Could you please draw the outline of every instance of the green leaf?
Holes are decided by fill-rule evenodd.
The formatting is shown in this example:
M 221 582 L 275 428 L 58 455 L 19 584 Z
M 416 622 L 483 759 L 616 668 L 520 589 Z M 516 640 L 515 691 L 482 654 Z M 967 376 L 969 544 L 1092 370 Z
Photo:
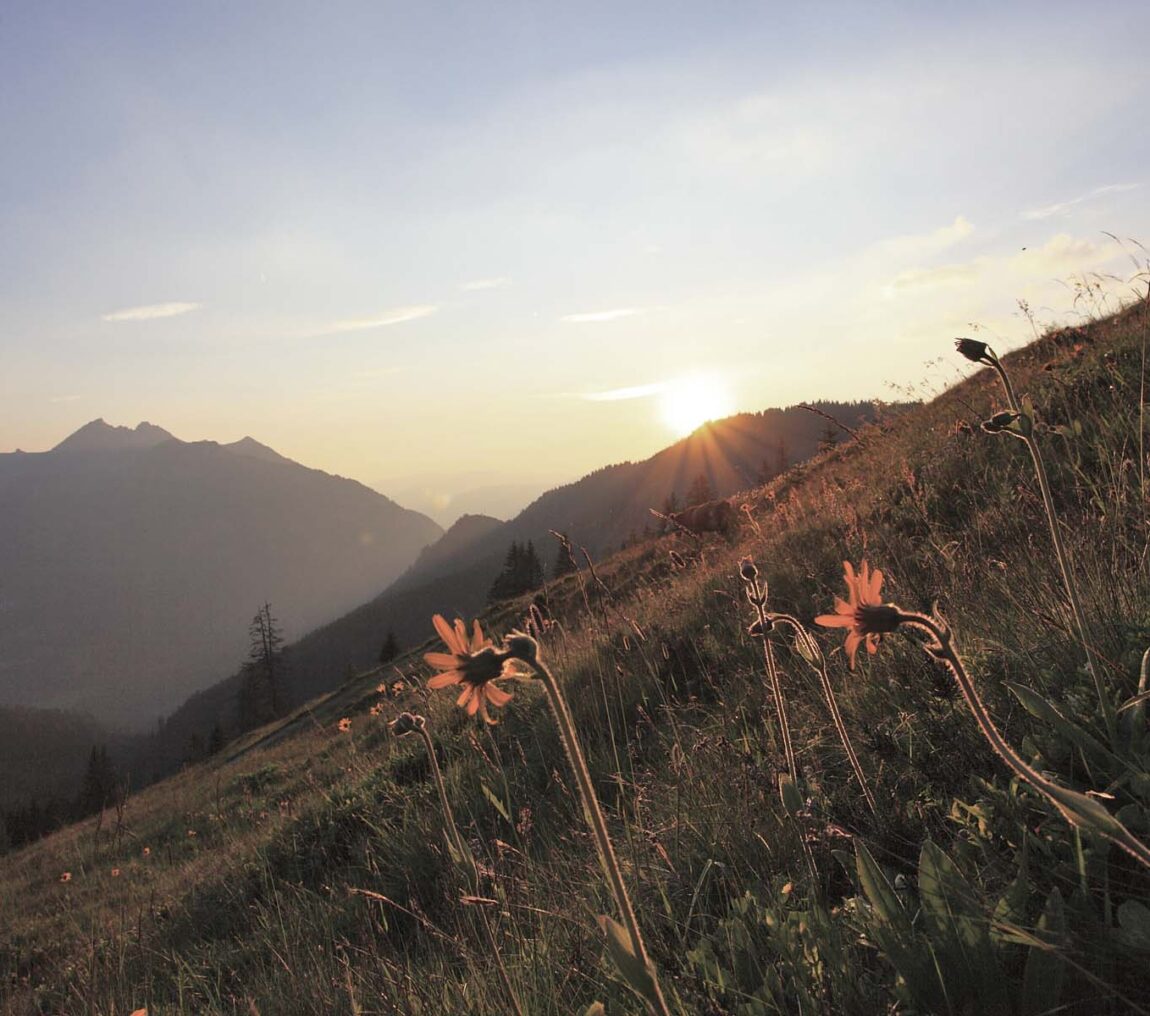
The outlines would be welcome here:
M 482 792 L 486 798 L 506 821 L 510 823 L 512 821 L 509 810 L 500 797 L 493 792 L 485 783 L 481 783 L 481 788 Z
M 1115 769 L 1130 768 L 1128 763 L 1114 754 L 1093 736 L 1073 722 L 1041 695 L 1025 685 L 1008 681 L 1006 685 L 1029 713 L 1052 727 L 1066 739 L 1074 744 L 1088 757 L 1106 766 L 1109 773 L 1114 774 Z
M 981 1001 L 979 1012 L 1008 1011 L 1009 1007 L 998 962 L 989 933 L 991 919 L 980 904 L 977 893 L 950 858 L 929 839 L 922 847 L 918 876 L 920 897 L 926 929 L 944 973 L 948 990 L 958 990 Z
M 930 1012 L 946 1009 L 946 993 L 941 982 L 938 968 L 929 946 L 921 936 L 915 934 L 909 916 L 899 901 L 898 895 L 875 860 L 861 840 L 856 840 L 856 866 L 860 883 L 873 912 L 873 919 L 867 923 L 866 933 L 882 951 L 904 981 L 907 989 L 920 1009 Z
M 804 803 L 801 793 L 795 783 L 788 774 L 780 774 L 779 779 L 779 787 L 782 804 L 785 812 L 793 818 L 802 810 Z
M 607 915 L 600 915 L 597 920 L 606 937 L 607 950 L 623 978 L 631 988 L 643 997 L 653 1001 L 655 997 L 655 986 L 653 974 L 637 955 L 632 947 L 630 936 L 624 927 Z
M 909 934 L 911 929 L 906 915 L 898 899 L 896 892 L 871 854 L 860 840 L 856 842 L 856 867 L 860 883 L 866 896 L 878 916 L 886 923 L 897 929 L 904 930 Z
M 1054 888 L 1048 898 L 1042 915 L 1035 930 L 1036 942 L 1032 944 L 1025 966 L 1021 999 L 1021 1016 L 1039 1016 L 1056 1011 L 1059 1005 L 1067 965 L 1058 949 L 1065 938 L 1065 919 L 1063 901 L 1058 889 Z

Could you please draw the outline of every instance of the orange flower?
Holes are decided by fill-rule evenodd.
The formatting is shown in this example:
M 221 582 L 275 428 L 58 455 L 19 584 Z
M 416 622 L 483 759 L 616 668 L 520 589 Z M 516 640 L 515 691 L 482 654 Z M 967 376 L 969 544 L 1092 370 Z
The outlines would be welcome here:
M 855 665 L 855 657 L 859 646 L 865 642 L 868 653 L 875 654 L 882 635 L 895 630 L 901 620 L 897 608 L 882 603 L 879 594 L 884 573 L 877 569 L 871 572 L 865 559 L 857 576 L 850 561 L 844 562 L 844 576 L 848 589 L 849 602 L 836 597 L 834 614 L 821 615 L 815 618 L 816 623 L 825 627 L 845 627 L 850 629 L 846 638 L 845 647 L 852 671 Z
M 119 877 L 122 871 L 118 868 L 111 868 L 111 876 L 114 878 Z
M 341 732 L 349 732 L 351 729 L 351 720 L 347 717 L 339 719 L 338 728 Z
M 512 699 L 511 694 L 497 687 L 494 682 L 508 674 L 507 666 L 512 660 L 507 653 L 496 650 L 490 640 L 485 637 L 477 620 L 473 624 L 473 633 L 469 636 L 463 620 L 456 619 L 454 628 L 438 613 L 433 619 L 433 624 L 450 651 L 446 653 L 432 652 L 424 655 L 425 662 L 442 672 L 429 679 L 428 688 L 436 689 L 459 683 L 464 687 L 456 703 L 474 717 L 478 712 L 488 724 L 497 723 L 488 713 L 488 703 L 496 707 L 503 707 Z
M 72 879 L 72 873 L 67 871 L 60 874 L 59 881 L 62 883 L 69 883 Z
M 150 856 L 151 852 L 150 846 L 145 846 L 142 851 L 142 855 L 146 858 Z

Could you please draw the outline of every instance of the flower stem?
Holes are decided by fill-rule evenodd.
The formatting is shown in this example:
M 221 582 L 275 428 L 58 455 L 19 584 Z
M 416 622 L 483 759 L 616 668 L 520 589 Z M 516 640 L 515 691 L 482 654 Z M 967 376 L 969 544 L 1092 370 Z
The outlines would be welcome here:
M 787 614 L 771 614 L 771 619 L 775 622 L 783 622 L 789 625 L 807 651 L 801 654 L 818 674 L 827 705 L 840 740 L 851 764 L 867 803 L 873 814 L 877 811 L 875 801 L 839 710 L 836 697 L 827 672 L 825 659 L 819 646 L 797 619 Z
M 1150 849 L 1096 801 L 1049 780 L 1024 761 L 1014 750 L 996 727 L 954 647 L 952 634 L 948 626 L 932 617 L 899 611 L 898 622 L 925 630 L 936 642 L 923 647 L 927 654 L 946 665 L 951 672 L 984 737 L 1007 766 L 1018 776 L 1046 796 L 1073 826 L 1092 829 L 1120 847 L 1144 865 L 1150 868 Z
M 647 952 L 638 923 L 607 828 L 606 821 L 598 801 L 587 765 L 578 741 L 573 720 L 556 677 L 541 660 L 535 659 L 532 665 L 542 680 L 569 762 L 574 773 L 582 804 L 585 818 L 592 833 L 607 880 L 631 942 L 632 951 L 648 972 L 653 986 L 653 995 L 648 1000 L 651 1010 L 660 1016 L 671 1016 L 653 964 Z
M 1033 421 L 1018 399 L 1009 376 L 999 358 L 988 347 L 987 354 L 1002 383 L 1011 410 L 1019 415 L 1023 424 L 1021 436 L 1029 450 L 1037 477 L 1050 530 L 1053 546 L 1087 663 L 1096 691 L 1111 744 L 1117 744 L 1117 730 L 1114 706 L 1103 684 L 1101 673 L 1087 633 L 1084 613 L 1079 596 L 1076 581 L 1060 533 L 1049 481 L 1038 442 L 1033 433 Z
M 781 684 L 773 652 L 773 648 L 767 636 L 771 623 L 764 605 L 765 598 L 756 587 L 757 598 L 752 601 L 758 615 L 762 639 L 764 662 L 770 684 L 776 711 L 780 735 L 787 765 L 791 779 L 797 784 L 798 780 L 797 768 Z

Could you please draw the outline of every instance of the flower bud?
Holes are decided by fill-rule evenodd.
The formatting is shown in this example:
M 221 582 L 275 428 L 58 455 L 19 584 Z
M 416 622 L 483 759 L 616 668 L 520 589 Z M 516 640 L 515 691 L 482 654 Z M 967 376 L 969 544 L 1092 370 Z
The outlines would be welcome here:
M 744 581 L 749 583 L 753 583 L 759 574 L 752 558 L 748 556 L 741 558 L 739 566 L 740 574 Z
M 956 350 L 970 361 L 983 364 L 992 367 L 994 363 L 993 355 L 987 343 L 967 338 L 960 338 L 955 340 Z
M 420 731 L 424 729 L 426 721 L 423 716 L 404 711 L 388 725 L 396 736 Z
M 514 630 L 504 640 L 504 650 L 508 657 L 524 662 L 534 667 L 538 661 L 538 644 L 534 638 L 522 632 Z
M 989 419 L 981 424 L 981 429 L 988 433 L 999 433 L 1010 430 L 1015 422 L 1020 418 L 1020 414 L 1010 411 L 1004 411 L 996 414 Z

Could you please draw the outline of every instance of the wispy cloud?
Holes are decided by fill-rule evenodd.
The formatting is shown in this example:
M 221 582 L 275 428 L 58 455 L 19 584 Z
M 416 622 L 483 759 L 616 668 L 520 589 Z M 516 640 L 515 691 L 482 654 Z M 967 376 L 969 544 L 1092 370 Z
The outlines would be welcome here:
M 902 272 L 892 280 L 891 287 L 895 289 L 906 289 L 927 286 L 947 285 L 971 282 L 979 275 L 979 268 L 975 263 L 943 265 L 929 268 L 915 268 Z
M 321 330 L 319 334 L 324 335 L 351 332 L 386 327 L 429 316 L 435 313 L 438 308 L 433 305 L 418 305 L 391 309 L 377 316 L 336 321 Z
M 1029 210 L 1023 213 L 1022 218 L 1029 220 L 1040 220 L 1060 216 L 1067 214 L 1075 207 L 1106 194 L 1126 192 L 1137 188 L 1139 184 L 1112 184 L 1098 187 L 1069 200 L 1038 208 Z
M 511 280 L 509 277 L 496 277 L 492 278 L 486 278 L 469 281 L 460 285 L 460 290 L 464 292 L 475 292 L 491 290 L 503 288 L 511 284 Z
M 102 320 L 110 322 L 151 320 L 179 316 L 199 309 L 203 305 L 195 302 L 169 302 L 163 303 L 137 306 L 122 309 L 111 312 L 102 316 Z
M 1121 253 L 1117 245 L 1080 238 L 1061 233 L 1050 238 L 1045 244 L 1006 255 L 982 255 L 967 262 L 928 267 L 915 267 L 899 273 L 882 290 L 888 299 L 900 292 L 933 287 L 1008 279 L 1012 285 L 1041 276 L 1056 276 L 1099 268 Z
M 596 392 L 582 393 L 579 397 L 588 401 L 616 401 L 642 398 L 657 394 L 665 390 L 668 386 L 668 382 L 654 382 L 646 384 L 613 389 Z
M 562 316 L 559 320 L 565 323 L 599 323 L 608 322 L 632 316 L 642 313 L 642 308 L 626 307 L 593 312 L 583 312 Z
M 878 247 L 883 254 L 900 257 L 925 257 L 938 253 L 951 247 L 970 236 L 976 228 L 966 219 L 959 214 L 951 224 L 926 233 L 895 236 L 881 242 Z

